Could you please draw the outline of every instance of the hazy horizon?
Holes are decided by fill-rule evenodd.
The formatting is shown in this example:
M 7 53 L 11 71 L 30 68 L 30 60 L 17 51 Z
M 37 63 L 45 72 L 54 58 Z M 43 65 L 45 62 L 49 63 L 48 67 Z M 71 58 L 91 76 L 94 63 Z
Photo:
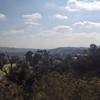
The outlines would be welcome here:
M 92 43 L 99 45 L 100 41 L 100 1 L 98 0 L 40 0 L 0 0 L 0 47 L 6 47 L 25 48 L 32 48 L 47 49 L 61 47 L 88 47 Z
M 27 49 L 50 49 L 63 48 L 89 48 L 89 46 L 63 46 L 51 48 L 38 48 L 30 47 L 32 48 L 28 47 L 30 48 L 26 47 L 13 47 L 9 46 L 11 47 L 0 47 L 1 48 L 14 48 Z

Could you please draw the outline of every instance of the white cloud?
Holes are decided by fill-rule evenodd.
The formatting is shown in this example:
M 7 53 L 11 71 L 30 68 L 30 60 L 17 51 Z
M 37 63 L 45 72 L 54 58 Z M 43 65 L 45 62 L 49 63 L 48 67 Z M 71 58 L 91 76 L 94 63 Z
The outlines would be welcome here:
M 75 47 L 80 46 L 88 46 L 92 43 L 95 43 L 99 45 L 100 41 L 100 34 L 96 32 L 91 32 L 91 34 L 89 33 L 84 32 L 82 33 L 77 33 L 70 31 L 69 32 L 69 27 L 68 30 L 65 30 L 65 28 L 64 29 L 60 27 L 56 26 L 58 27 L 55 27 L 51 30 L 45 31 L 38 34 L 37 38 L 41 40 L 42 38 L 41 46 L 48 48 L 51 48 L 65 46 L 77 46 Z M 64 30 L 62 31 L 58 31 L 58 30 L 62 29 Z M 68 26 L 64 26 L 64 27 L 68 27 Z M 41 39 L 39 38 L 40 36 L 41 38 Z
M 5 38 L 4 37 L 10 38 L 15 36 L 16 38 L 16 36 L 19 37 L 25 35 L 25 31 L 21 29 L 20 30 L 18 29 L 19 30 L 15 29 L 11 29 L 13 30 L 3 31 L 5 32 L 0 32 L 1 37 Z
M 24 18 L 24 23 L 30 25 L 40 25 L 40 20 L 42 19 L 42 15 L 39 13 L 33 13 L 30 15 L 25 15 L 21 16 Z
M 58 19 L 59 20 L 67 20 L 68 18 L 68 17 L 60 14 L 56 14 L 55 16 L 54 14 L 54 18 Z
M 79 21 L 81 22 L 77 22 L 73 24 L 73 27 L 75 30 L 79 30 L 83 32 L 91 32 L 89 33 L 94 32 L 100 32 L 100 23 L 89 21 Z
M 67 33 L 71 33 L 72 31 L 71 27 L 70 26 L 60 25 L 58 26 L 53 27 L 51 30 L 46 30 L 41 32 L 36 35 L 37 36 L 42 38 L 42 37 L 47 39 L 50 38 L 56 38 L 61 37 L 67 34 Z
M 72 28 L 70 26 L 60 25 L 55 27 L 52 29 L 56 32 L 64 33 L 68 34 L 67 33 L 72 31 Z
M 81 21 L 76 23 L 73 25 L 83 26 L 89 28 L 93 27 L 97 27 L 100 28 L 100 23 L 89 21 L 82 21 L 84 22 Z
M 68 0 L 67 4 L 65 8 L 66 10 L 73 11 L 85 10 L 89 11 L 93 11 L 100 10 L 100 1 L 98 0 L 91 0 L 93 1 L 85 0 Z
M 0 14 L 0 21 L 4 21 L 7 20 L 7 19 L 6 15 L 5 15 L 1 13 Z
M 26 33 L 29 33 L 23 30 L 14 30 L 14 29 L 7 32 L 2 33 L 1 37 L 0 38 L 0 45 L 3 46 L 25 47 L 30 47 L 31 49 L 33 45 L 33 48 L 52 48 L 64 46 L 88 46 L 92 43 L 94 43 L 98 45 L 100 42 L 100 34 L 97 32 L 93 32 L 89 33 L 85 32 L 80 33 L 72 32 L 72 28 L 70 26 L 62 25 L 58 25 L 60 26 L 56 26 L 50 30 L 41 31 L 40 33 L 34 34 L 34 32 L 29 34 Z
M 88 46 L 92 43 L 94 43 L 99 44 L 100 42 L 100 34 L 96 33 L 95 34 L 94 32 L 90 34 L 86 33 L 70 33 L 66 35 L 67 36 L 63 38 L 61 42 L 64 43 L 66 43 L 66 45 L 71 46 Z

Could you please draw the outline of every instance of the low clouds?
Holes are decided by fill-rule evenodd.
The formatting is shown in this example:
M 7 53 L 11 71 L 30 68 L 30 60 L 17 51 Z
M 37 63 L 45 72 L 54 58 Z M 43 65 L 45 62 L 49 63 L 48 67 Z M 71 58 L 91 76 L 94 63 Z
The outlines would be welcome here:
M 72 32 L 72 28 L 69 26 L 63 25 L 60 25 L 56 26 L 48 30 L 43 31 L 37 34 L 37 36 L 42 38 L 43 37 L 44 39 L 48 39 L 51 38 L 49 39 L 53 38 L 57 38 L 55 40 L 59 37 L 60 38 L 65 36 L 63 35 L 65 35 Z
M 95 43 L 99 45 L 100 41 L 100 33 L 99 35 L 100 29 L 100 23 L 95 22 L 91 21 L 78 21 L 80 22 L 76 22 L 71 25 L 72 26 L 63 25 L 59 25 L 54 27 L 50 30 L 49 30 L 39 33 L 39 36 L 37 37 L 41 37 L 43 39 L 42 44 L 43 42 L 42 46 L 46 45 L 44 46 L 47 48 L 53 47 L 66 46 L 88 46 L 92 43 Z M 81 30 L 77 32 L 76 31 L 76 30 Z M 45 42 L 46 40 L 46 44 Z
M 55 19 L 62 20 L 67 20 L 69 18 L 67 16 L 59 14 L 55 14 L 54 17 Z
M 54 31 L 62 33 L 62 34 L 64 33 L 68 34 L 67 33 L 72 31 L 72 28 L 69 26 L 64 25 L 60 25 L 53 28 Z
M 42 18 L 42 15 L 39 13 L 33 13 L 29 15 L 24 15 L 22 16 L 24 20 L 24 23 L 28 25 L 40 25 L 40 22 Z
M 93 1 L 85 0 L 68 0 L 67 4 L 65 8 L 66 10 L 71 11 L 81 11 L 79 10 L 93 11 L 100 10 L 100 1 L 98 0 L 91 0 Z
M 1 38 L 5 39 L 3 38 L 9 38 L 20 37 L 24 35 L 25 35 L 25 31 L 22 29 L 11 29 L 11 30 L 0 32 L 0 33 Z
M 90 28 L 90 25 L 92 25 L 96 27 L 99 27 L 99 23 L 92 22 L 88 21 L 85 21 L 81 22 L 77 22 L 75 23 L 71 26 L 63 25 L 59 25 L 55 26 L 52 28 L 51 29 L 42 31 L 36 34 L 34 32 L 30 33 L 30 34 L 23 30 L 11 30 L 7 32 L 5 32 L 5 36 L 3 32 L 4 39 L 0 38 L 1 45 L 5 45 L 10 46 L 10 45 L 20 47 L 32 47 L 33 44 L 34 48 L 52 48 L 64 46 L 88 46 L 92 43 L 94 43 L 99 44 L 100 40 L 100 34 L 97 32 L 93 32 L 91 31 L 90 33 L 86 32 L 85 33 L 83 29 L 83 31 L 79 33 L 74 31 L 74 28 L 72 27 L 77 27 L 78 30 L 79 26 L 82 28 L 84 28 L 87 22 L 88 23 L 89 23 L 89 27 L 86 26 L 87 29 Z M 13 37 L 12 39 L 9 37 Z M 7 42 L 8 41 L 10 42 Z
M 73 26 L 74 30 L 78 30 L 80 32 L 88 32 L 89 33 L 94 32 L 98 32 L 99 34 L 100 30 L 100 23 L 95 22 L 91 21 L 80 21 L 73 24 Z
M 0 21 L 6 21 L 7 19 L 6 15 L 5 15 L 1 13 L 0 14 Z
M 38 39 L 42 40 L 41 46 L 46 46 L 44 47 L 49 48 L 63 46 L 88 46 L 92 43 L 94 43 L 99 44 L 100 40 L 100 34 L 97 33 L 99 32 L 93 32 L 89 33 L 82 31 L 84 32 L 79 33 L 75 32 L 70 26 L 62 25 L 58 25 L 60 26 L 56 26 L 50 30 L 44 31 L 38 34 Z M 41 39 L 39 38 L 40 36 L 41 38 Z M 45 42 L 46 40 L 46 44 Z

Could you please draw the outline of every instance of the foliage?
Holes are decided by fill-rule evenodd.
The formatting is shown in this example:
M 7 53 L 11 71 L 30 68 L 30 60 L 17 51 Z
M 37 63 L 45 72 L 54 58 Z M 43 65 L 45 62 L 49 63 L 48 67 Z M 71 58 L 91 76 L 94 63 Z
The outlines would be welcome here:
M 62 55 L 64 56 L 58 55 L 51 55 L 48 51 L 44 50 L 37 50 L 34 54 L 32 51 L 28 51 L 25 55 L 25 58 L 22 59 L 18 57 L 10 57 L 7 53 L 7 58 L 5 54 L 1 53 L 0 56 L 0 96 L 1 94 L 0 100 L 99 100 L 100 98 L 100 47 L 98 47 L 94 44 L 91 44 L 89 49 L 80 54 Z
M 23 91 L 21 87 L 22 86 L 19 86 L 9 81 L 5 80 L 1 81 L 0 82 L 0 100 L 24 100 L 23 97 Z
M 100 79 L 84 80 L 81 79 L 77 77 L 74 76 L 77 76 L 71 73 L 66 74 L 62 74 L 62 75 L 56 72 L 54 74 L 54 72 L 49 74 L 48 75 L 43 77 L 42 79 L 37 82 L 36 81 L 34 92 L 35 92 L 33 98 L 33 100 L 99 100 L 100 98 Z

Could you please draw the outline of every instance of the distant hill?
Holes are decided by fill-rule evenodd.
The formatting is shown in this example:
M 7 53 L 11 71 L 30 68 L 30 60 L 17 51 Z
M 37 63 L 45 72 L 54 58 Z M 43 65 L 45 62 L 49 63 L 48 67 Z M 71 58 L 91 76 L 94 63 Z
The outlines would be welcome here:
M 24 56 L 26 52 L 30 50 L 30 51 L 34 51 L 35 53 L 36 49 L 23 48 L 16 48 L 4 47 L 0 47 L 0 53 L 3 52 L 3 53 L 7 52 L 8 54 L 12 56 L 17 56 L 15 55 L 20 56 Z
M 52 54 L 62 54 L 60 55 L 64 54 L 68 54 L 77 53 L 84 52 L 82 51 L 88 48 L 82 47 L 60 47 L 58 48 L 52 49 L 48 49 L 48 51 Z M 4 47 L 0 47 L 0 53 L 3 52 L 5 53 L 7 51 L 8 54 L 12 56 L 13 55 L 17 56 L 15 55 L 20 56 L 24 56 L 26 52 L 30 50 L 31 51 L 36 52 L 34 51 L 39 50 L 37 49 L 23 48 L 14 48 Z
M 70 54 L 81 53 L 88 48 L 82 47 L 61 47 L 59 48 L 52 49 L 49 51 L 53 54 Z

